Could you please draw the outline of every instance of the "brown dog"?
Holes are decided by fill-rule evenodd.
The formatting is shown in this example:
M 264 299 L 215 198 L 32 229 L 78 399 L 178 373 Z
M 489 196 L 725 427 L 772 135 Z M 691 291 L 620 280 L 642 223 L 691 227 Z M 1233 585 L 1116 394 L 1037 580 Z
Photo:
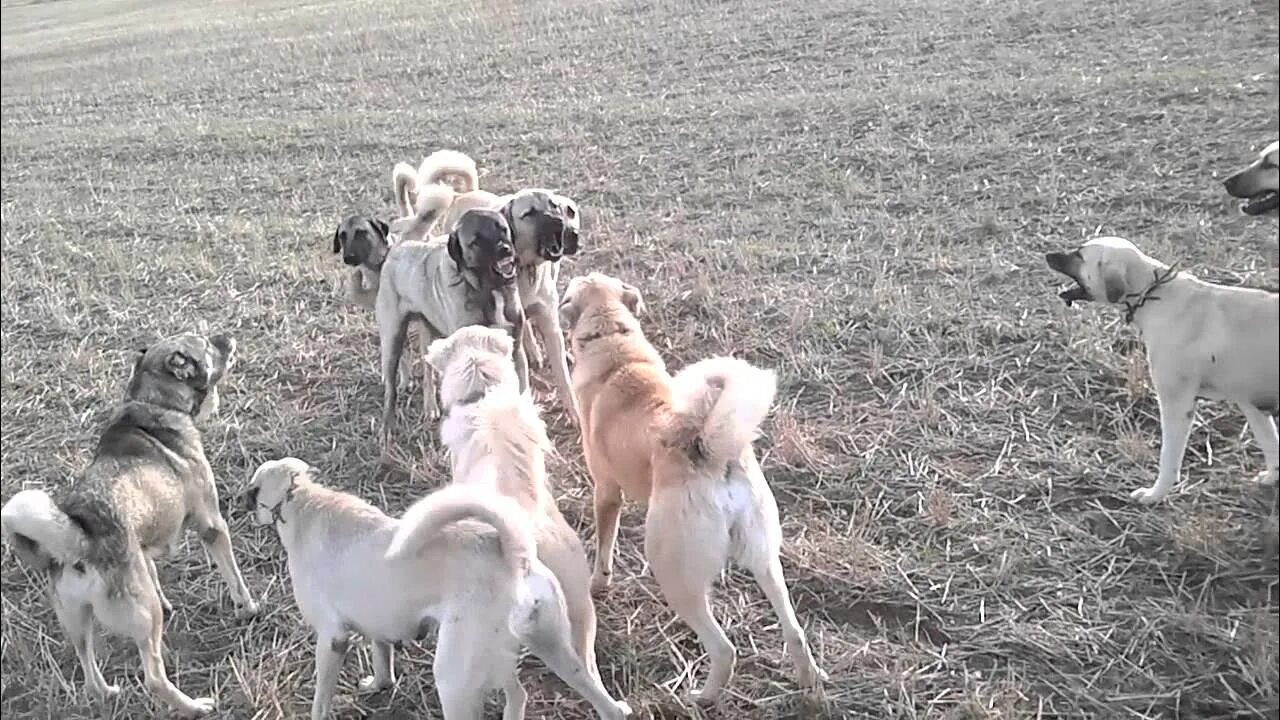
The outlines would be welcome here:
M 801 685 L 818 686 L 827 677 L 814 660 L 794 612 L 779 559 L 782 537 L 777 506 L 751 445 L 774 398 L 776 383 L 773 373 L 726 356 L 704 360 L 671 377 L 656 350 L 647 342 L 636 318 L 643 306 L 639 290 L 614 278 L 594 273 L 570 280 L 560 307 L 561 324 L 568 329 L 575 361 L 571 380 L 581 413 L 581 425 L 586 461 L 595 485 L 597 552 L 592 583 L 597 592 L 609 585 L 623 493 L 647 505 L 644 552 L 669 606 L 692 628 L 712 659 L 707 685 L 692 697 L 703 702 L 715 701 L 731 678 L 735 662 L 735 649 L 710 611 L 709 588 L 729 560 L 751 571 L 777 615 Z

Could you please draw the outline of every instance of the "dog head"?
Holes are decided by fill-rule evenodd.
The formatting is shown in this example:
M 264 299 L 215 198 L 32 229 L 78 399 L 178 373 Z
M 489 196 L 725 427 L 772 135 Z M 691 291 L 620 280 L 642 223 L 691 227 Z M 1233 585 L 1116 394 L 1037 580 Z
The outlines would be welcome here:
M 632 323 L 644 312 L 644 302 L 637 288 L 616 278 L 597 272 L 593 272 L 585 276 L 574 277 L 568 282 L 559 307 L 559 313 L 562 326 L 572 335 L 585 315 L 611 310 L 614 317 L 621 312 L 629 316 Z
M 126 399 L 148 403 L 188 413 L 198 420 L 204 420 L 217 412 L 219 403 L 217 384 L 235 363 L 236 341 L 224 334 L 209 336 L 192 333 L 185 333 L 166 338 L 142 350 L 135 363 L 126 392 Z
M 272 525 L 280 519 L 287 503 L 291 501 L 298 486 L 311 482 L 312 468 L 305 462 L 295 457 L 286 457 L 281 459 L 264 462 L 253 473 L 247 487 L 240 496 L 241 507 L 251 514 L 252 523 L 257 526 Z
M 1261 151 L 1257 160 L 1248 166 L 1234 173 L 1223 181 L 1226 190 L 1232 197 L 1247 200 L 1240 208 L 1245 214 L 1258 215 L 1277 211 L 1280 207 L 1280 141 L 1273 142 Z
M 486 287 L 495 288 L 510 284 L 515 281 L 517 264 L 509 225 L 501 212 L 484 209 L 471 209 L 463 214 L 448 239 L 448 252 L 460 272 L 468 271 L 475 274 Z
M 526 189 L 517 193 L 508 200 L 502 209 L 512 230 L 521 264 L 529 267 L 541 261 L 555 262 L 567 255 L 575 255 L 580 249 L 580 218 L 576 202 L 566 197 L 546 190 Z
M 363 265 L 372 269 L 380 269 L 389 248 L 389 227 L 387 223 L 379 219 L 360 216 L 350 216 L 340 224 L 334 234 L 333 249 L 334 254 L 341 253 L 343 262 L 350 267 Z
M 1152 284 L 1155 272 L 1165 267 L 1143 253 L 1129 241 L 1119 237 L 1100 237 L 1090 240 L 1072 252 L 1048 252 L 1045 257 L 1049 268 L 1073 279 L 1077 284 L 1058 293 L 1069 307 L 1075 301 L 1102 301 L 1119 304 L 1126 296 L 1143 293 Z
M 441 378 L 439 389 L 442 405 L 447 410 L 465 397 L 481 395 L 491 388 L 506 384 L 518 390 L 519 383 L 512 357 L 514 344 L 510 335 L 504 330 L 476 325 L 461 328 L 449 336 L 432 342 L 426 354 L 426 361 Z

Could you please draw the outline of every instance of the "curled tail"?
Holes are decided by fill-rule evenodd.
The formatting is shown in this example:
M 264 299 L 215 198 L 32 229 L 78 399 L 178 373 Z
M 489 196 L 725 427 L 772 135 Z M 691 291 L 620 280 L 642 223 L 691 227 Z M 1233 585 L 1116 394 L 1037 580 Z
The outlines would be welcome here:
M 388 560 L 400 559 L 417 552 L 440 533 L 448 525 L 463 520 L 476 520 L 492 526 L 499 534 L 503 554 L 518 579 L 527 576 L 536 548 L 532 530 L 519 507 L 512 501 L 477 488 L 454 485 L 437 490 L 416 503 L 405 512 L 385 554 Z
M 776 394 L 776 377 L 772 371 L 755 367 L 742 360 L 729 357 L 718 357 L 704 360 L 687 367 L 673 378 L 673 416 L 660 435 L 665 445 L 682 450 L 695 465 L 719 468 L 739 459 L 755 438 Z
M 435 184 L 446 184 L 459 193 L 471 192 L 478 189 L 478 172 L 476 164 L 472 158 L 459 151 L 445 149 L 436 151 L 425 157 L 417 173 L 418 184 L 423 187 Z
M 25 562 L 40 570 L 48 569 L 55 565 L 70 565 L 85 559 L 90 551 L 90 540 L 82 527 L 56 505 L 52 498 L 42 490 L 23 490 L 12 497 L 0 510 L 0 527 L 5 542 L 10 545 Z
M 401 217 L 413 215 L 418 193 L 417 180 L 418 174 L 410 164 L 403 162 L 398 162 L 393 169 L 393 185 L 395 198 Z
M 451 205 L 456 194 L 448 185 L 435 184 L 420 187 L 415 196 L 415 207 L 406 215 L 392 222 L 388 228 L 391 233 L 400 235 L 402 239 L 424 239 L 436 221 Z

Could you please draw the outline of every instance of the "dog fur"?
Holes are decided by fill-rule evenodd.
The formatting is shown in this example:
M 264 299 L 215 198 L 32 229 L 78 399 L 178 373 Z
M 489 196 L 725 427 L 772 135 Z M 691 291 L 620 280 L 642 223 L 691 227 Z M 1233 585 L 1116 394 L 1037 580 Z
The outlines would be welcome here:
M 647 504 L 644 553 L 669 605 L 694 631 L 710 656 L 711 668 L 704 688 L 692 696 L 703 703 L 716 700 L 732 677 L 737 652 L 710 611 L 710 586 L 730 560 L 751 571 L 776 613 L 801 685 L 817 686 L 827 678 L 813 658 L 791 603 L 779 558 L 782 536 L 776 503 L 751 446 L 775 396 L 775 375 L 727 356 L 704 360 L 671 377 L 656 349 L 646 340 L 637 318 L 644 305 L 638 289 L 598 272 L 569 281 L 560 308 L 562 324 L 568 328 L 574 356 L 573 387 L 581 409 L 581 430 L 587 465 L 595 485 L 596 552 L 593 588 L 602 592 L 611 581 L 614 550 L 623 495 Z
M 1158 476 L 1153 486 L 1134 490 L 1131 497 L 1144 504 L 1160 502 L 1176 486 L 1198 398 L 1230 401 L 1242 411 L 1266 459 L 1266 469 L 1256 478 L 1261 484 L 1275 485 L 1280 465 L 1280 445 L 1275 418 L 1280 402 L 1280 295 L 1265 290 L 1217 285 L 1205 282 L 1145 255 L 1129 241 L 1115 236 L 1092 239 L 1074 251 L 1047 253 L 1047 266 L 1075 281 L 1075 285 L 1059 293 L 1069 306 L 1074 301 L 1099 301 L 1122 306 L 1143 339 L 1160 412 L 1161 446 Z
M 1247 201 L 1241 205 L 1241 212 L 1249 215 L 1280 214 L 1280 140 L 1271 143 L 1260 152 L 1258 158 L 1251 164 L 1227 177 L 1222 184 L 1230 196 Z
M 531 366 L 541 367 L 545 360 L 534 331 L 546 347 L 545 359 L 548 363 L 560 402 L 576 423 L 579 413 L 571 386 L 562 330 L 556 309 L 559 305 L 558 279 L 561 258 L 578 254 L 580 247 L 580 215 L 576 203 L 567 197 L 545 189 L 525 189 L 511 195 L 500 196 L 481 189 L 459 195 L 446 186 L 437 185 L 419 196 L 416 214 L 399 219 L 392 226 L 393 232 L 403 233 L 407 237 L 419 237 L 436 227 L 450 232 L 467 211 L 477 209 L 497 210 L 505 216 L 511 229 L 519 263 L 517 283 L 521 303 L 529 322 L 525 326 L 522 344 Z
M 631 709 L 607 696 L 573 652 L 563 597 L 554 575 L 538 559 L 533 529 L 515 501 L 471 485 L 454 485 L 427 495 L 396 521 L 360 498 L 321 486 L 312 467 L 295 457 L 263 463 L 255 472 L 241 500 L 259 526 L 273 525 L 287 551 L 289 572 L 298 608 L 317 634 L 315 687 L 311 720 L 327 719 L 350 634 L 358 633 L 373 644 L 373 675 L 359 682 L 358 692 L 375 692 L 394 686 L 393 645 L 425 637 L 433 624 L 439 626 L 433 675 L 445 720 L 474 720 L 481 715 L 485 691 L 496 686 L 506 690 L 505 720 L 523 719 L 526 696 L 517 676 L 518 654 L 522 641 L 558 675 L 591 702 L 603 719 L 621 720 Z
M 106 425 L 89 466 L 70 486 L 52 494 L 29 488 L 14 495 L 0 510 L 3 538 L 31 568 L 45 574 L 54 611 L 81 662 L 87 691 L 102 701 L 119 693 L 119 687 L 107 683 L 95 661 L 94 621 L 112 633 L 132 639 L 140 652 L 147 691 L 184 717 L 196 717 L 214 710 L 213 698 L 190 698 L 168 680 L 161 652 L 164 613 L 172 609 L 159 584 L 155 558 L 175 552 L 185 529 L 192 526 L 230 589 L 242 616 L 258 612 L 234 559 L 226 522 L 219 513 L 218 493 L 195 421 L 217 411 L 217 384 L 234 363 L 235 343 L 230 337 L 183 334 L 164 339 L 142 352 L 135 363 L 123 402 Z
M 441 340 L 433 342 L 427 353 L 427 361 L 439 376 L 440 396 L 445 415 L 440 427 L 442 442 L 448 448 L 455 483 L 489 488 L 516 501 L 535 527 L 539 558 L 554 572 L 564 592 L 575 649 L 594 677 L 598 677 L 595 652 L 596 614 L 589 587 L 590 575 L 583 544 L 561 513 L 548 485 L 545 456 L 553 447 L 531 397 L 521 392 L 512 359 L 513 340 L 503 331 L 470 325 Z
M 447 237 L 426 242 L 405 240 L 391 248 L 383 265 L 375 308 L 380 340 L 384 392 L 383 423 L 385 448 L 389 450 L 398 385 L 396 375 L 409 321 L 421 319 L 424 343 L 445 337 L 464 326 L 475 324 L 508 328 L 516 340 L 513 354 L 523 391 L 528 388 L 528 368 L 520 342 L 525 317 L 515 285 L 517 267 L 508 224 L 500 212 L 476 210 L 467 213 Z M 425 414 L 432 419 L 439 415 L 434 378 L 429 367 L 424 367 L 422 379 Z
M 477 165 L 470 156 L 455 150 L 444 149 L 436 151 L 425 157 L 416 172 L 409 163 L 399 162 L 393 167 L 393 189 L 401 217 L 416 215 L 421 200 L 420 195 L 423 191 L 437 185 L 446 187 L 457 193 L 468 193 L 479 189 Z

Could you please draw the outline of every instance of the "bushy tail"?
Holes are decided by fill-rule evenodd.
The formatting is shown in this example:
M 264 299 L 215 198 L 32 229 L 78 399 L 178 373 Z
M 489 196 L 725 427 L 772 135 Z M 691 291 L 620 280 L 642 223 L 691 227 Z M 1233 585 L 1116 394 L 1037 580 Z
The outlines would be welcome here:
M 504 556 L 518 579 L 526 576 L 536 551 L 536 544 L 530 527 L 522 511 L 512 500 L 493 494 L 490 490 L 458 485 L 451 485 L 436 491 L 416 503 L 405 512 L 385 554 L 388 560 L 400 559 L 418 552 L 447 526 L 458 521 L 472 519 L 488 524 L 498 531 Z
M 418 171 L 418 182 L 421 187 L 436 184 L 447 184 L 460 193 L 470 192 L 478 189 L 478 171 L 475 161 L 467 155 L 458 151 L 445 149 L 433 152 L 424 159 Z
M 674 417 L 664 430 L 662 439 L 667 445 L 681 449 L 696 465 L 719 468 L 738 459 L 754 440 L 776 394 L 776 377 L 772 371 L 755 367 L 742 360 L 729 357 L 718 357 L 704 360 L 687 367 L 673 378 L 673 403 Z
M 4 541 L 12 547 L 24 561 L 40 569 L 47 569 L 53 563 L 69 565 L 84 559 L 89 549 L 89 539 L 82 528 L 57 506 L 49 495 L 42 490 L 23 490 L 12 497 L 0 510 L 0 527 Z
M 404 162 L 398 162 L 393 169 L 393 185 L 395 198 L 401 217 L 413 215 L 418 193 L 417 182 L 417 173 L 412 166 Z
M 419 188 L 415 196 L 416 207 L 407 214 L 392 222 L 389 227 L 390 232 L 401 236 L 401 239 L 424 239 L 432 225 L 453 202 L 455 195 L 454 191 L 447 185 L 434 184 Z

